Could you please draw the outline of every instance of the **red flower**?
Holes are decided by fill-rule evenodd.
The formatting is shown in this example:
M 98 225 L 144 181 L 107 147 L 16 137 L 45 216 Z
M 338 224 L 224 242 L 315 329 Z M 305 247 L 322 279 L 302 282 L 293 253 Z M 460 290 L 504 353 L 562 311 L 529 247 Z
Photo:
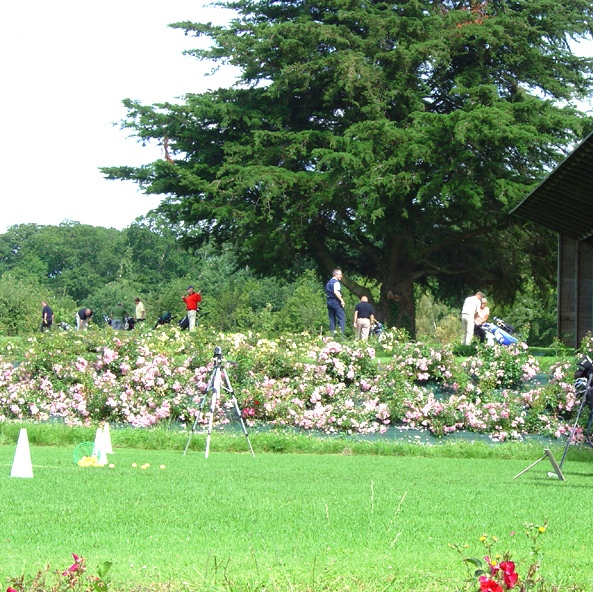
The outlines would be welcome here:
M 480 582 L 480 592 L 504 592 L 503 588 L 499 584 L 485 576 L 482 576 L 479 578 Z
M 10 587 L 8 587 L 6 591 L 7 592 L 17 592 L 14 588 Z
M 511 561 L 500 562 L 500 568 L 503 572 L 504 582 L 508 589 L 512 589 L 515 585 L 518 579 L 518 575 L 515 571 L 515 564 Z

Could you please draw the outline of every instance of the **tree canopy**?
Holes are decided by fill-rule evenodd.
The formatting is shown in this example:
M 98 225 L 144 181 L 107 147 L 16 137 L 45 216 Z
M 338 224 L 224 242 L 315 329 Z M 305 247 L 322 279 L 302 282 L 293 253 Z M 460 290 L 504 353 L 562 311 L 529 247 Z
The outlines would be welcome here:
M 591 37 L 593 2 L 584 0 L 486 0 L 377 2 L 365 0 L 241 0 L 217 3 L 235 11 L 236 17 L 224 26 L 186 22 L 171 25 L 187 34 L 211 38 L 210 48 L 188 52 L 200 59 L 238 66 L 243 74 L 235 87 L 186 96 L 181 104 L 144 105 L 127 99 L 128 115 L 123 125 L 144 142 L 155 140 L 163 145 L 165 158 L 141 167 L 104 167 L 107 178 L 136 180 L 145 191 L 165 196 L 159 209 L 172 222 L 192 230 L 189 241 L 196 244 L 209 240 L 233 243 L 240 259 L 261 273 L 277 273 L 303 258 L 313 258 L 324 274 L 341 265 L 345 273 L 344 284 L 357 295 L 370 294 L 369 285 L 381 286 L 379 308 L 383 319 L 414 331 L 414 285 L 428 284 L 444 298 L 482 289 L 510 301 L 524 281 L 554 276 L 555 267 L 546 264 L 554 236 L 542 230 L 512 225 L 508 212 L 592 125 L 571 102 L 591 94 L 593 59 L 575 56 L 569 42 Z
M 150 216 L 138 220 L 123 231 L 80 224 L 76 222 L 64 222 L 57 226 L 44 226 L 33 224 L 23 224 L 10 227 L 5 234 L 0 235 L 0 275 L 8 272 L 16 277 L 31 279 L 57 294 L 65 294 L 81 305 L 97 290 L 110 283 L 124 279 L 147 291 L 169 280 L 186 275 L 197 262 L 197 257 L 190 255 L 178 244 L 176 233 L 157 216 Z

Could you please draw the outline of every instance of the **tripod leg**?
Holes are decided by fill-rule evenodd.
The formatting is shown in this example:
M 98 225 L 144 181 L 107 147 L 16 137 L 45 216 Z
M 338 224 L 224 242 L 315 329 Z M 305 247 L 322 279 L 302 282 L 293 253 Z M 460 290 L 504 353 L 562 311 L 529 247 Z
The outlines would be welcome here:
M 185 456 L 189 447 L 192 438 L 194 433 L 195 433 L 198 422 L 201 416 L 201 409 L 199 410 L 197 414 L 189 435 L 184 451 L 183 455 Z
M 232 403 L 237 414 L 239 419 L 242 430 L 245 436 L 251 453 L 253 457 L 255 456 L 249 437 L 246 426 L 233 389 L 231 385 L 226 371 L 224 371 L 225 388 L 230 394 Z
M 580 406 L 578 410 L 577 416 L 573 427 L 568 438 L 562 458 L 559 464 L 560 471 L 562 469 L 568 450 L 577 427 L 580 416 L 583 408 L 586 402 L 586 398 L 584 395 Z
M 212 380 L 213 384 L 212 393 L 211 403 L 209 415 L 208 429 L 207 434 L 205 454 L 205 458 L 208 458 L 209 454 L 210 442 L 212 430 L 213 423 L 213 419 L 217 403 L 217 400 L 220 394 L 220 367 L 215 367 Z
M 523 470 L 512 478 L 515 479 L 521 475 L 526 472 L 534 466 L 546 458 L 546 455 L 544 455 L 536 461 Z
M 197 413 L 186 444 L 183 455 L 186 455 L 188 449 L 193 435 L 196 431 L 197 426 L 199 422 L 203 416 L 203 410 L 205 402 L 209 393 L 213 390 L 214 386 L 214 372 L 210 379 L 208 386 L 200 403 L 199 408 Z

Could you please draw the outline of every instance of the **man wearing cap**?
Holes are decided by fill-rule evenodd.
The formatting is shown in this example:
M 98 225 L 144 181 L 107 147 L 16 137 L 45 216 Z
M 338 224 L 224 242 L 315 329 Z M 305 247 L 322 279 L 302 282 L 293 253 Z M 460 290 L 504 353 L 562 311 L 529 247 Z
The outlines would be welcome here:
M 191 284 L 187 289 L 187 295 L 182 297 L 182 299 L 186 305 L 187 313 L 189 324 L 189 330 L 190 332 L 195 330 L 196 321 L 198 306 L 202 299 L 199 291 L 197 292 L 194 291 L 194 288 Z

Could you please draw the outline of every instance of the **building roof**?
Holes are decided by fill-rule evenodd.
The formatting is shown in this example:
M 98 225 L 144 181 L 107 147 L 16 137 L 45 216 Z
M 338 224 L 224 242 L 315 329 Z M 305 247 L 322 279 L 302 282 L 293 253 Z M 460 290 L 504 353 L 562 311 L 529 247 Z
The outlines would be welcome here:
M 593 133 L 590 133 L 573 152 L 550 173 L 544 181 L 521 202 L 511 213 L 578 240 L 583 240 L 593 234 Z

